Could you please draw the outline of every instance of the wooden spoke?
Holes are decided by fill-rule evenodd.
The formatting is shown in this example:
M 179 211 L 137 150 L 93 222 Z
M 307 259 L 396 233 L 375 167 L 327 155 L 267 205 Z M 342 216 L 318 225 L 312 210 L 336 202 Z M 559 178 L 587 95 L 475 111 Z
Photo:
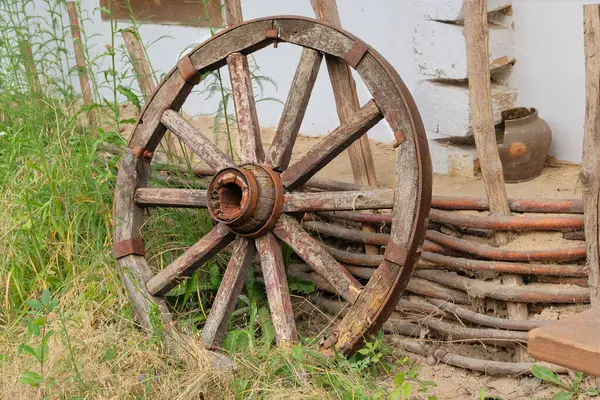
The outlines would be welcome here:
M 225 224 L 220 223 L 216 226 L 207 234 L 168 266 L 147 282 L 147 288 L 150 293 L 155 296 L 160 296 L 164 295 L 179 283 L 181 278 L 189 276 L 198 268 L 205 263 L 235 239 L 235 235 L 231 231 Z
M 240 53 L 234 53 L 227 57 L 227 61 L 230 74 L 239 135 L 241 158 L 244 163 L 260 163 L 264 162 L 264 151 L 262 144 L 259 125 L 253 91 L 251 77 L 248 66 L 247 57 Z
M 167 110 L 162 114 L 161 123 L 177 136 L 181 140 L 208 165 L 216 170 L 220 170 L 227 167 L 234 167 L 233 162 L 212 142 L 196 129 L 193 126 L 174 110 Z
M 234 310 L 238 296 L 241 292 L 254 256 L 256 252 L 254 242 L 245 238 L 240 237 L 236 240 L 232 254 L 215 299 L 214 300 L 209 316 L 202 333 L 202 340 L 204 345 L 209 349 L 219 345 L 227 329 L 228 317 L 230 313 Z
M 355 210 L 380 209 L 392 209 L 394 204 L 394 195 L 395 191 L 392 189 L 376 189 L 372 190 L 337 192 L 293 192 L 284 194 L 284 201 L 283 212 L 309 212 L 332 211 Z
M 206 190 L 184 189 L 149 188 L 138 188 L 135 193 L 135 203 L 140 206 L 145 207 L 168 207 L 191 208 L 206 208 Z
M 286 243 L 309 265 L 331 285 L 333 286 L 338 294 L 351 304 L 355 302 L 361 292 L 362 285 L 340 264 L 327 252 L 321 243 L 309 235 L 294 218 L 283 214 L 273 231 L 280 239 Z
M 282 344 L 286 342 L 296 342 L 298 339 L 284 265 L 283 260 L 281 247 L 276 238 L 272 233 L 268 233 L 259 237 L 255 240 L 258 253 L 260 254 L 261 266 L 267 293 L 269 306 L 271 311 L 271 318 L 274 326 L 277 343 Z
M 274 170 L 283 171 L 288 167 L 296 139 L 299 132 L 321 63 L 322 59 L 321 53 L 308 48 L 304 48 L 292 82 L 290 90 L 274 137 L 267 155 L 267 163 L 273 166 Z
M 284 186 L 290 189 L 294 188 L 307 182 L 310 178 L 383 118 L 383 116 L 374 101 L 371 100 L 346 122 L 342 124 L 312 148 L 297 162 L 281 174 L 281 178 Z

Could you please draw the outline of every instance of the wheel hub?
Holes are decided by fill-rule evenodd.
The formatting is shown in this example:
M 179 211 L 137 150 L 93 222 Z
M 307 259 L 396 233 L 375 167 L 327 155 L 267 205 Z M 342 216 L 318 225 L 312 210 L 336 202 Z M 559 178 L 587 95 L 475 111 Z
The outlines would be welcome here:
M 234 168 L 226 168 L 215 174 L 208 188 L 208 210 L 215 221 L 227 224 L 235 232 L 244 236 L 254 237 L 259 236 L 271 230 L 281 215 L 283 203 L 283 187 L 277 173 L 267 166 L 248 164 Z

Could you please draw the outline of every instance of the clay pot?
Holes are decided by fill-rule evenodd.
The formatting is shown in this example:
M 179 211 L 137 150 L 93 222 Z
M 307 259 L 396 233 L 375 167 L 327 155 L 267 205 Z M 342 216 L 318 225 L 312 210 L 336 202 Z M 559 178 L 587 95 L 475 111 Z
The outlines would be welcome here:
M 502 112 L 503 136 L 503 140 L 498 146 L 499 153 L 503 167 L 505 182 L 513 183 L 527 181 L 539 176 L 543 168 L 552 140 L 552 133 L 550 127 L 543 119 L 539 118 L 537 109 L 524 107 L 508 109 Z

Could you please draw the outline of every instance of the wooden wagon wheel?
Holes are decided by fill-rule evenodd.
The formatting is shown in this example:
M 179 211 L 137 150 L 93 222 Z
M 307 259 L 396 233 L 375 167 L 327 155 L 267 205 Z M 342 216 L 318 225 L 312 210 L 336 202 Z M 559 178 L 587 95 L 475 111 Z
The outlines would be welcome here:
M 427 143 L 420 117 L 411 96 L 397 73 L 378 53 L 350 34 L 313 19 L 285 16 L 253 20 L 223 31 L 197 47 L 170 72 L 143 109 L 121 162 L 115 197 L 114 252 L 129 290 L 140 295 L 162 296 L 233 241 L 233 252 L 203 331 L 203 343 L 209 348 L 217 347 L 226 330 L 228 314 L 233 309 L 254 256 L 258 253 L 278 344 L 297 341 L 297 334 L 282 257 L 281 242 L 285 242 L 351 306 L 341 322 L 321 345 L 325 350 L 334 345 L 342 353 L 351 354 L 360 348 L 366 336 L 377 331 L 390 315 L 409 280 L 423 241 L 431 197 L 431 168 Z M 328 253 L 322 243 L 309 235 L 293 215 L 304 212 L 388 208 L 393 208 L 393 222 L 383 261 L 366 284 L 362 284 Z M 384 117 L 397 138 L 397 175 L 393 200 L 389 190 L 370 190 L 358 192 L 306 192 L 299 189 L 316 173 Z M 360 75 L 372 97 L 351 119 L 338 127 L 290 167 L 290 159 L 323 54 L 345 60 Z M 275 42 L 288 42 L 304 48 L 272 145 L 265 154 L 262 145 L 246 56 Z M 225 65 L 229 67 L 239 130 L 241 162 L 237 165 L 177 112 L 202 75 Z M 207 208 L 215 222 L 214 228 L 173 262 L 154 276 L 145 259 L 140 231 L 145 206 Z M 168 129 L 216 172 L 207 190 L 146 188 L 152 154 Z M 127 276 L 127 271 L 134 271 L 138 276 Z M 142 300 L 136 307 L 146 308 Z

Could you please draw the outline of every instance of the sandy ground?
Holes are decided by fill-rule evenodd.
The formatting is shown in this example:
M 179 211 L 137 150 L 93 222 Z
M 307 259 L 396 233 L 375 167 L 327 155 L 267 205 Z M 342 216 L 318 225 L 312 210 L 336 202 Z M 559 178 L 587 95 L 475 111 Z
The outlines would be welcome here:
M 487 396 L 497 396 L 503 399 L 529 399 L 550 398 L 557 388 L 542 384 L 535 378 L 492 377 L 441 364 L 429 365 L 426 359 L 414 356 L 410 358 L 420 364 L 420 379 L 436 381 L 439 386 L 429 391 L 440 399 L 478 399 L 481 387 Z M 540 177 L 528 182 L 507 185 L 508 196 L 514 198 L 581 198 L 581 186 L 578 175 L 580 167 L 569 165 L 554 165 L 544 169 Z M 485 196 L 485 189 L 481 178 L 468 178 L 455 176 L 433 175 L 433 195 L 462 196 Z M 370 140 L 380 186 L 393 186 L 396 171 L 394 167 L 396 152 L 392 145 Z M 563 239 L 561 233 L 532 232 L 520 235 L 506 247 L 524 249 L 574 246 L 575 242 Z M 344 152 L 321 171 L 318 176 L 338 180 L 352 182 L 353 178 L 348 154 Z M 499 361 L 509 361 L 512 357 L 505 349 L 476 347 L 468 345 L 449 345 L 452 350 L 458 353 L 474 357 L 482 357 Z M 577 311 L 577 307 L 552 307 L 544 309 L 538 314 L 532 314 L 531 319 L 558 319 L 563 315 L 567 315 Z M 322 137 L 309 137 L 300 135 L 296 142 L 292 159 L 292 163 L 320 141 Z M 193 125 L 206 136 L 215 139 L 213 132 L 213 117 L 206 116 L 190 119 Z M 272 128 L 263 128 L 261 132 L 264 146 L 266 151 L 276 130 Z M 218 136 L 217 144 L 222 149 L 226 148 L 226 136 L 221 132 Z M 232 140 L 235 150 L 239 155 L 239 149 L 236 131 L 233 127 Z M 122 133 L 126 137 L 130 134 L 131 126 L 123 126 Z M 124 111 L 125 117 L 136 111 L 128 106 Z M 192 164 L 202 165 L 201 161 L 194 158 Z

